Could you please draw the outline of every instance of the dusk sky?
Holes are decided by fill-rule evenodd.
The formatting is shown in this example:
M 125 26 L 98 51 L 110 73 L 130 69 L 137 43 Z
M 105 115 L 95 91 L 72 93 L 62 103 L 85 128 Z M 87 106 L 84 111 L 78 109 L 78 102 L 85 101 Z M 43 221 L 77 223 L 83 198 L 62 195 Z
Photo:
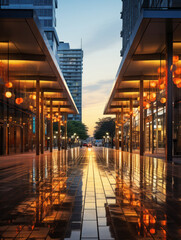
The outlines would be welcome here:
M 71 48 L 81 48 L 81 37 L 82 39 L 82 48 L 84 52 L 83 67 L 83 122 L 88 126 L 90 135 L 93 135 L 95 123 L 99 118 L 105 117 L 103 114 L 104 109 L 109 97 L 121 59 L 120 57 L 121 43 L 120 33 L 121 29 L 121 22 L 120 18 L 121 6 L 121 0 L 61 0 L 59 3 L 59 7 L 57 11 L 57 29 L 60 41 L 69 42 Z

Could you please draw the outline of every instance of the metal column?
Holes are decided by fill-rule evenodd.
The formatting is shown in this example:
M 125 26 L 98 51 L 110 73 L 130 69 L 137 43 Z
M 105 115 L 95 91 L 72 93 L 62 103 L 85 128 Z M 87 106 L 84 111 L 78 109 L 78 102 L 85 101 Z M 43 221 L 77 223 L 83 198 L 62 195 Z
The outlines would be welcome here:
M 59 115 L 58 124 L 58 151 L 60 151 L 60 129 L 61 131 L 60 124 L 60 120 L 61 122 L 60 117 L 61 117 L 60 114 L 60 104 L 58 107 L 58 117 Z
M 65 128 L 65 132 L 64 134 L 65 140 L 65 150 L 67 150 L 67 139 L 68 141 L 67 136 L 67 113 L 65 116 L 65 126 L 64 124 Z
M 152 102 L 151 106 L 152 118 L 152 136 L 151 134 L 152 138 L 152 155 L 154 152 L 154 107 Z
M 143 156 L 144 150 L 144 135 L 143 128 L 144 124 L 143 119 L 143 81 L 141 78 L 140 83 L 140 155 Z
M 116 150 L 119 150 L 119 115 L 117 112 L 116 116 L 115 127 L 115 144 Z
M 168 19 L 166 25 L 166 47 L 167 71 L 167 75 L 166 94 L 166 157 L 167 161 L 172 161 L 172 92 L 173 86 L 172 77 L 172 73 L 170 70 L 172 64 L 173 52 L 173 33 L 172 20 L 170 19 Z
M 44 93 L 42 90 L 41 95 L 41 152 L 43 155 L 44 151 L 44 136 L 45 138 L 44 129 Z
M 130 101 L 130 153 L 132 153 L 132 124 L 133 110 L 133 102 L 131 98 Z
M 122 123 L 121 128 L 121 150 L 124 151 L 124 115 L 123 108 L 122 106 L 121 115 L 121 125 Z
M 37 80 L 36 81 L 36 155 L 39 155 L 39 145 L 40 141 L 39 134 L 39 123 L 40 119 L 39 112 L 39 97 L 40 87 L 40 83 L 39 79 Z
M 53 146 L 53 117 L 52 114 L 53 116 L 52 109 L 52 99 L 50 99 L 50 152 L 52 152 Z

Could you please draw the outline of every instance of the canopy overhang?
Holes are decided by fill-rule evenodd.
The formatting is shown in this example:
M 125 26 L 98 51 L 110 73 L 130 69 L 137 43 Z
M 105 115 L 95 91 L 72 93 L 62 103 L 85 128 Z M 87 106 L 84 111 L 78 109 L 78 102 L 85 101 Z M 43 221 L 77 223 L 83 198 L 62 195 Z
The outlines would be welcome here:
M 13 84 L 13 89 L 23 92 L 35 94 L 36 90 L 36 81 L 39 80 L 40 84 L 40 91 L 44 92 L 45 103 L 47 104 L 47 112 L 49 111 L 50 99 L 53 99 L 53 112 L 57 112 L 59 105 L 61 113 L 74 114 L 78 114 L 78 110 L 70 93 L 62 73 L 60 69 L 56 58 L 51 48 L 44 32 L 41 28 L 40 24 L 35 12 L 32 10 L 0 10 L 0 27 L 1 31 L 0 38 L 0 59 L 2 64 L 9 65 L 9 79 Z M 24 101 L 21 107 L 27 109 L 28 105 Z M 6 48 L 9 44 L 8 50 Z
M 150 81 L 158 81 L 158 75 L 157 70 L 160 65 L 160 60 L 165 61 L 165 57 L 164 52 L 165 48 L 166 26 L 168 19 L 172 19 L 173 23 L 173 49 L 177 52 L 177 56 L 181 54 L 181 10 L 147 10 L 143 9 L 140 17 L 136 24 L 128 45 L 123 57 L 116 76 L 116 80 L 110 95 L 110 97 L 104 111 L 104 114 L 115 114 L 121 112 L 123 107 L 125 112 L 129 111 L 129 105 L 131 98 L 133 101 L 133 107 L 137 107 L 139 105 L 139 101 L 137 99 L 139 96 L 139 88 L 140 80 L 144 80 L 144 91 L 149 90 L 149 85 Z

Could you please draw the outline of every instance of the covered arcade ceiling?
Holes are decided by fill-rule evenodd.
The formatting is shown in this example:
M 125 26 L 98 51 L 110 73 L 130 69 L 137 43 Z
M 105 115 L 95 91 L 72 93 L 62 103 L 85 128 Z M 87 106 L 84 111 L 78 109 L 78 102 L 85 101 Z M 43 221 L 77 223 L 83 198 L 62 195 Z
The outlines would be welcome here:
M 0 10 L 0 27 L 1 31 L 0 38 L 0 62 L 1 74 L 0 79 L 1 85 L 5 84 L 10 81 L 13 85 L 12 91 L 24 93 L 23 97 L 27 95 L 33 96 L 36 92 L 36 80 L 40 80 L 40 91 L 43 91 L 46 105 L 46 111 L 50 112 L 50 99 L 53 99 L 53 112 L 57 112 L 59 105 L 61 113 L 68 113 L 77 114 L 78 111 L 69 91 L 61 71 L 44 32 L 41 29 L 40 24 L 34 11 L 32 10 Z M 30 103 L 28 101 L 24 101 L 21 107 L 27 109 Z
M 138 96 L 139 98 L 139 86 L 140 80 L 144 80 L 144 92 L 150 92 L 150 82 L 158 83 L 159 75 L 158 70 L 162 63 L 162 67 L 166 64 L 165 57 L 165 52 L 166 22 L 168 18 L 173 19 L 173 48 L 174 54 L 179 55 L 179 60 L 178 64 L 181 64 L 181 30 L 180 11 L 174 10 L 157 11 L 149 10 L 143 10 L 142 14 L 136 25 L 132 34 L 126 50 L 117 73 L 116 80 L 114 85 L 109 99 L 104 111 L 104 114 L 115 114 L 121 112 L 122 106 L 125 112 L 130 112 L 129 105 L 130 99 L 134 100 L 133 101 L 133 108 L 137 108 L 139 105 Z M 152 89 L 153 92 L 157 90 Z

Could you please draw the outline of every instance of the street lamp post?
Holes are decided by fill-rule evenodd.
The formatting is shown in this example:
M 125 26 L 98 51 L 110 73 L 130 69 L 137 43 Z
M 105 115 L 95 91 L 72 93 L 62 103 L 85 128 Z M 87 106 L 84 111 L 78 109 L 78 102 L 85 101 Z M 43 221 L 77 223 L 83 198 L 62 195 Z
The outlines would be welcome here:
M 109 147 L 109 134 L 110 133 L 106 132 L 106 137 L 107 147 Z

